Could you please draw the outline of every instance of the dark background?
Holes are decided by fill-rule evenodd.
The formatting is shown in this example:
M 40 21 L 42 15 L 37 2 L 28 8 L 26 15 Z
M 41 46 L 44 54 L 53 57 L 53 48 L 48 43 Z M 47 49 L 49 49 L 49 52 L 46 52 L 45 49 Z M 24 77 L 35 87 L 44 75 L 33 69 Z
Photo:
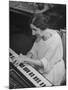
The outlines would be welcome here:
M 15 52 L 19 54 L 20 53 L 26 54 L 27 50 L 28 52 L 32 46 L 32 34 L 30 33 L 32 33 L 29 24 L 30 26 L 31 21 L 30 21 L 32 17 L 32 15 L 22 12 L 22 14 L 17 13 L 10 11 L 10 46 Z
M 9 40 L 10 44 L 9 42 L 9 47 L 13 49 L 15 52 L 19 54 L 20 53 L 26 54 L 31 48 L 33 44 L 34 40 L 34 37 L 32 37 L 32 33 L 30 28 L 30 24 L 33 17 L 33 14 L 32 14 L 22 11 L 22 13 L 19 13 L 12 11 L 13 9 L 13 7 L 11 11 L 11 7 L 9 12 L 10 20 L 9 18 L 10 22 L 9 20 L 10 24 L 9 22 L 10 29 L 9 27 L 10 33 L 9 31 L 10 35 L 9 33 L 10 37 L 9 35 L 10 39 Z M 45 15 L 51 18 L 46 22 L 47 23 L 49 28 L 55 28 L 59 30 L 61 28 L 62 29 L 66 29 L 66 5 L 54 5 L 56 6 L 43 13 Z M 20 10 L 19 12 L 21 12 Z

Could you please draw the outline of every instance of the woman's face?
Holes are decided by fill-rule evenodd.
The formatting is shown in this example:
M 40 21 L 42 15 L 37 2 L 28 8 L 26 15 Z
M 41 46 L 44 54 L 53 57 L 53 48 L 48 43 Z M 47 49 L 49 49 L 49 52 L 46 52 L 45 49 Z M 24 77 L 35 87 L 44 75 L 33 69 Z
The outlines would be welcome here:
M 41 30 L 33 25 L 32 23 L 30 26 L 32 30 L 32 35 L 36 35 L 36 36 L 41 34 L 41 32 L 40 34 Z

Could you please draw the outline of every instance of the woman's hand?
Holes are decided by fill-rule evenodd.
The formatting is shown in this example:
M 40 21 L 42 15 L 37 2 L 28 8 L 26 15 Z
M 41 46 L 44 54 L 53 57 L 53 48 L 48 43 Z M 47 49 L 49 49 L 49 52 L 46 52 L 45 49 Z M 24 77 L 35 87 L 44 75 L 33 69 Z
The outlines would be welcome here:
M 24 63 L 26 61 L 27 57 L 25 55 L 21 54 L 16 58 L 16 60 L 14 64 L 16 67 L 19 66 L 20 63 Z
M 28 58 L 32 58 L 33 56 L 34 55 L 30 52 L 28 52 L 27 55 Z
M 24 62 L 23 57 L 22 59 L 19 55 L 19 57 L 17 57 L 17 59 L 14 63 L 14 64 L 16 67 L 20 65 L 19 64 Z

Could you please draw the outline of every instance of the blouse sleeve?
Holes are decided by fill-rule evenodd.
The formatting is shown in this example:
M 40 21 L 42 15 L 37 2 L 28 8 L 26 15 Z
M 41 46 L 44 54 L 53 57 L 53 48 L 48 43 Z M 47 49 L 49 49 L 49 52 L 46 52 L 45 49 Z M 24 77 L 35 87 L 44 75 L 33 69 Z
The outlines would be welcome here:
M 49 45 L 48 43 L 48 47 L 47 51 L 46 51 L 44 56 L 41 60 L 43 67 L 43 68 L 46 72 L 49 68 L 50 70 L 50 68 L 53 64 L 55 61 L 52 61 L 54 57 L 55 60 L 57 58 L 56 51 L 57 51 L 60 40 L 60 38 L 56 36 L 52 38 L 51 39 Z

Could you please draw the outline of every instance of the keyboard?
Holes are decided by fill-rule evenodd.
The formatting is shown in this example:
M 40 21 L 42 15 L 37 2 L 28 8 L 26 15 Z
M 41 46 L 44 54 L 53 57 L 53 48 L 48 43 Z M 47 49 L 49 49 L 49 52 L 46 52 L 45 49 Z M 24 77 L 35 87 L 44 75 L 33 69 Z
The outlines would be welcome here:
M 20 62 L 19 66 L 15 67 L 29 80 L 37 87 L 42 87 L 49 86 L 53 86 L 53 85 L 48 79 L 44 77 L 35 69 L 31 66 L 27 64 L 21 63 Z M 17 55 L 11 48 L 9 51 L 10 55 L 9 59 L 12 64 L 15 64 L 13 62 L 13 58 L 18 57 L 18 53 Z
M 9 76 L 9 88 L 12 89 L 16 88 L 14 89 L 19 88 L 27 88 L 36 87 L 29 79 L 25 77 L 26 76 L 22 74 L 20 70 L 18 70 L 10 61 L 9 65 L 10 63 Z

